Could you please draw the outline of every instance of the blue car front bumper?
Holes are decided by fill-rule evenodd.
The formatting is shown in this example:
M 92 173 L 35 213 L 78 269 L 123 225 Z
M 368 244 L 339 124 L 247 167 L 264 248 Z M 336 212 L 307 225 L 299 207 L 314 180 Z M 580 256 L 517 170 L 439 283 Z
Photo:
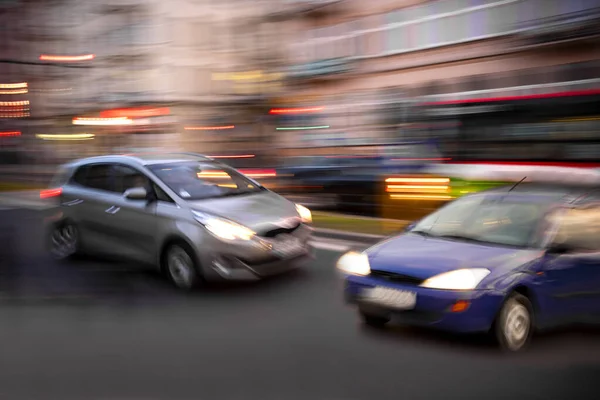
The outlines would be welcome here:
M 460 333 L 486 332 L 490 329 L 504 299 L 504 294 L 489 290 L 457 291 L 431 289 L 410 285 L 393 283 L 380 279 L 361 276 L 346 276 L 345 297 L 347 302 L 358 306 L 362 312 L 374 315 L 386 316 L 408 325 L 423 326 Z M 360 293 L 378 286 L 414 292 L 416 292 L 416 303 L 413 309 L 407 310 L 398 310 L 364 301 Z

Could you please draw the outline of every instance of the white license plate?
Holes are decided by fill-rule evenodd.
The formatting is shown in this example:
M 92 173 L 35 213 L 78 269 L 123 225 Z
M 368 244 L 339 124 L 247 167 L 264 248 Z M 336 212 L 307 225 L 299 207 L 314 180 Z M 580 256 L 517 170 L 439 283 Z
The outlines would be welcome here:
M 377 287 L 369 289 L 363 291 L 362 296 L 363 300 L 372 303 L 392 308 L 405 310 L 414 308 L 416 304 L 416 293 L 408 291 L 394 289 L 383 287 Z

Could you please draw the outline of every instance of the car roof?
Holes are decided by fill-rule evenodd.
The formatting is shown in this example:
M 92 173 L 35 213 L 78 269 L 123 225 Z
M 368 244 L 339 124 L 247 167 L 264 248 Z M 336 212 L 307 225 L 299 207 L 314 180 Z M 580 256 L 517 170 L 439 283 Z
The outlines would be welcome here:
M 538 200 L 541 202 L 549 202 L 561 204 L 565 204 L 578 205 L 593 202 L 600 202 L 600 185 L 570 184 L 558 184 L 529 182 L 491 188 L 481 192 L 478 194 L 497 195 L 504 195 L 508 194 L 522 197 L 528 197 L 533 201 Z
M 91 157 L 80 159 L 72 162 L 67 165 L 76 167 L 88 164 L 99 163 L 124 163 L 130 165 L 146 166 L 156 164 L 161 164 L 177 162 L 194 161 L 200 161 L 218 163 L 218 161 L 204 155 L 193 153 L 181 153 L 175 152 L 171 153 L 165 152 L 150 152 L 148 153 L 134 153 L 115 155 L 110 155 Z

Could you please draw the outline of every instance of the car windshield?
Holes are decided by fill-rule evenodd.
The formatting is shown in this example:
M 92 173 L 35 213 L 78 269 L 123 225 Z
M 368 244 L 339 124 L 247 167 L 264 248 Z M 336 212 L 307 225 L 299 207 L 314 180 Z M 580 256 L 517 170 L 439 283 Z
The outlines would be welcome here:
M 229 167 L 221 164 L 209 162 L 179 162 L 153 165 L 148 168 L 172 190 L 185 200 L 197 200 L 250 194 L 262 191 L 263 187 Z
M 534 245 L 538 230 L 539 224 L 543 221 L 547 208 L 544 204 L 529 202 L 519 202 L 507 197 L 503 198 L 480 196 L 473 196 L 460 199 L 453 202 L 428 216 L 415 225 L 411 233 L 457 240 L 516 247 L 530 247 Z

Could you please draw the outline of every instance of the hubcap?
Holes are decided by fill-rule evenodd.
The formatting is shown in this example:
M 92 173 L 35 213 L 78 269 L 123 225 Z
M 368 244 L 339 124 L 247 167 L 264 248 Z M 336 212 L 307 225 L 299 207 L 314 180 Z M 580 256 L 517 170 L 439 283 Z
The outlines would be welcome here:
M 530 327 L 530 318 L 528 310 L 524 305 L 518 303 L 512 305 L 506 314 L 506 317 L 504 327 L 504 334 L 509 348 L 513 350 L 518 350 L 524 344 L 527 339 Z
M 182 249 L 178 247 L 174 247 L 169 252 L 167 260 L 169 272 L 175 284 L 180 287 L 185 288 L 190 288 L 192 285 L 194 274 L 194 270 L 193 263 L 189 255 Z
M 55 257 L 60 258 L 64 258 L 69 256 L 75 253 L 77 246 L 77 236 L 75 228 L 71 225 L 64 225 L 66 226 L 61 226 L 54 229 L 51 236 L 51 251 Z

